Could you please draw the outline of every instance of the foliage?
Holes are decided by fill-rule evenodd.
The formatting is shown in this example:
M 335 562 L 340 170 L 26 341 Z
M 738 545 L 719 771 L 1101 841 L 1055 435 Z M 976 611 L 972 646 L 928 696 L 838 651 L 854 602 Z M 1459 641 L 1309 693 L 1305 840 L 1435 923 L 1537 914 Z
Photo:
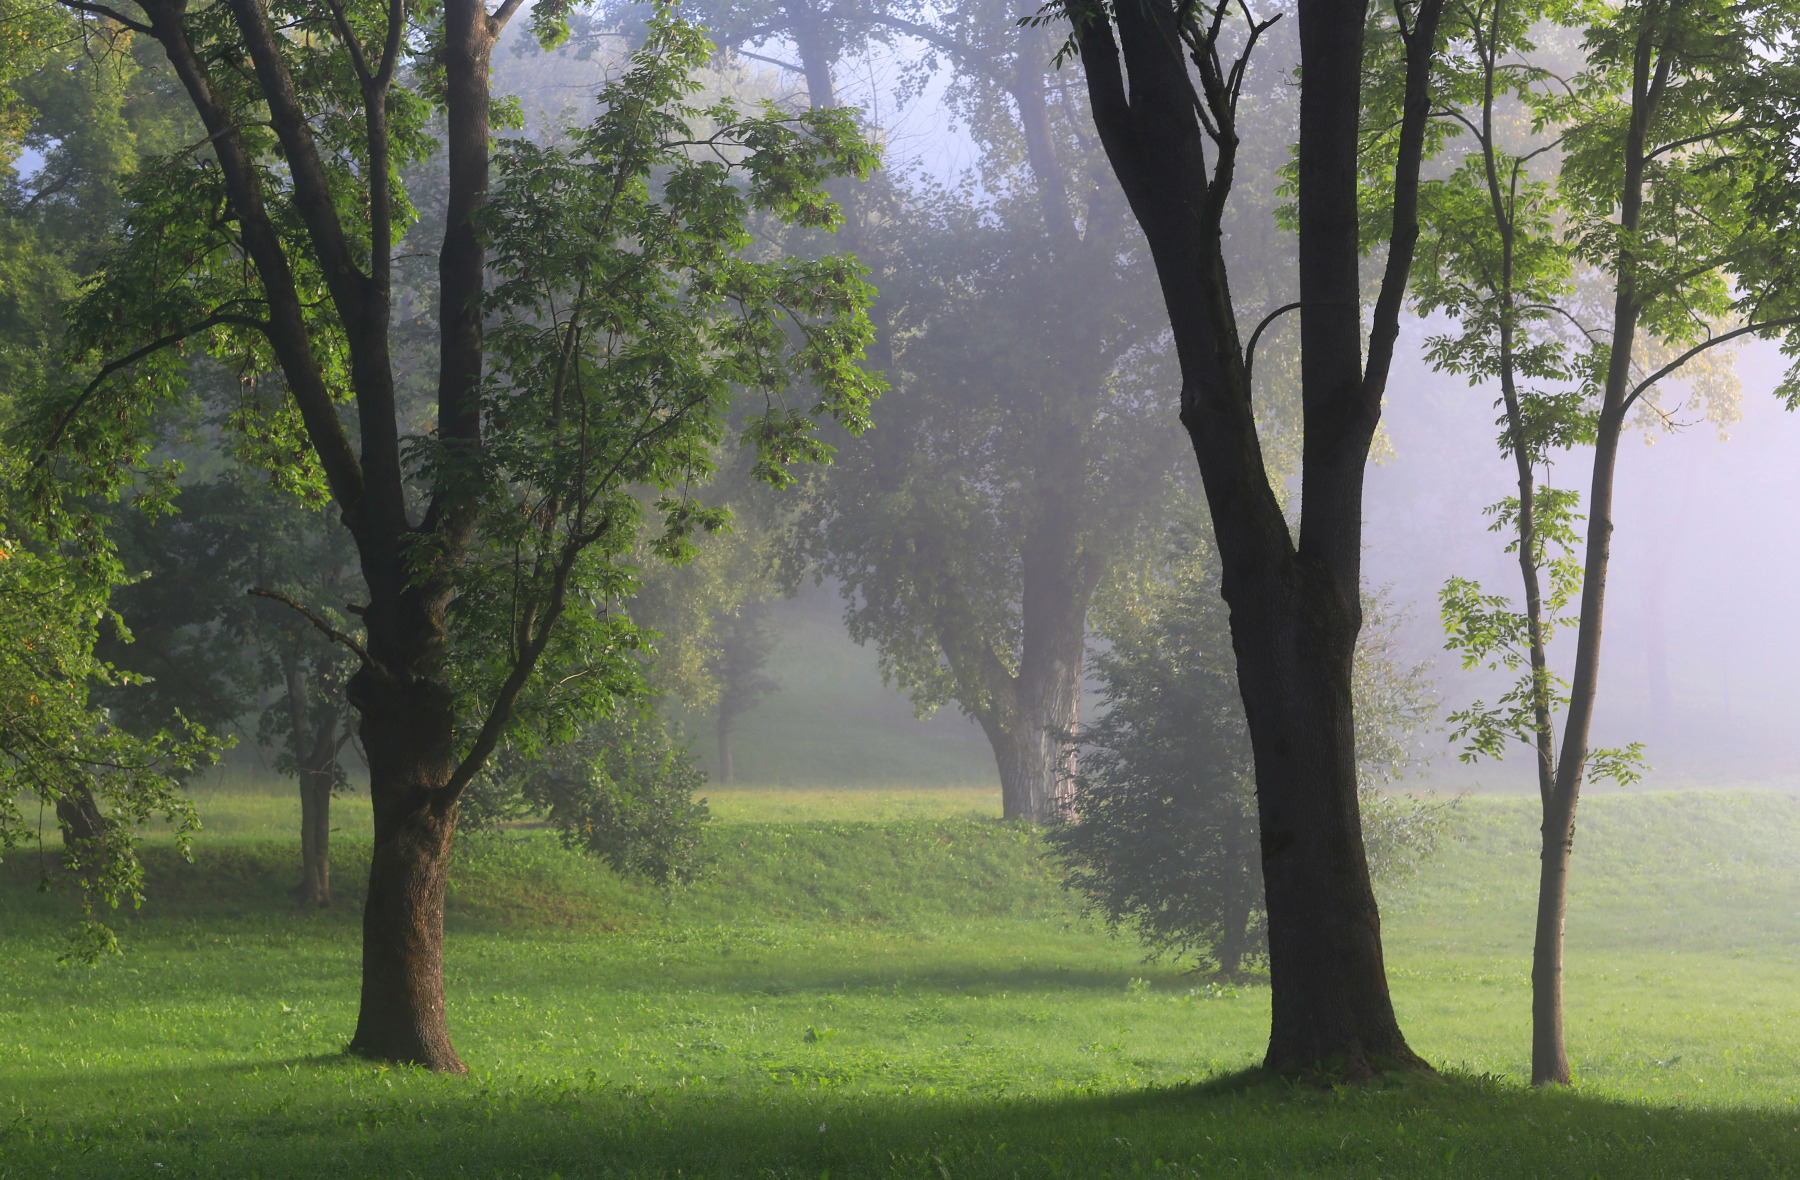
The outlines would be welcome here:
M 827 112 L 787 118 L 768 107 L 749 114 L 728 99 L 702 111 L 683 102 L 711 49 L 695 29 L 670 21 L 655 24 L 651 41 L 601 94 L 602 114 L 565 149 L 509 140 L 499 149 L 499 179 L 485 217 L 498 281 L 488 300 L 498 318 L 488 337 L 492 367 L 483 413 L 498 428 L 480 456 L 480 541 L 465 557 L 451 619 L 454 681 L 475 700 L 521 683 L 516 711 L 531 731 L 557 735 L 635 678 L 624 657 L 638 642 L 616 603 L 632 594 L 643 489 L 652 489 L 663 528 L 641 540 L 654 558 L 680 562 L 693 556 L 693 534 L 719 530 L 730 516 L 688 490 L 713 474 L 733 398 L 760 399 L 741 429 L 755 480 L 781 488 L 791 481 L 790 464 L 826 461 L 832 450 L 811 435 L 815 417 L 832 416 L 859 433 L 879 383 L 851 362 L 868 336 L 866 288 L 852 259 L 751 260 L 748 218 L 762 212 L 817 229 L 835 225 L 839 213 L 817 183 L 832 171 L 866 172 L 874 157 L 847 120 Z M 448 479 L 468 460 L 454 448 L 423 441 L 412 452 L 419 475 Z M 524 686 L 514 674 L 535 647 L 546 665 L 568 672 Z M 789 403 L 789 389 L 811 385 L 818 397 L 808 408 Z M 563 610 L 569 589 L 578 588 L 590 609 Z
M 685 745 L 653 708 L 619 711 L 589 724 L 572 740 L 558 744 L 537 758 L 512 749 L 498 758 L 494 771 L 469 800 L 489 826 L 501 817 L 535 812 L 545 814 L 569 846 L 599 857 L 623 875 L 643 878 L 664 885 L 687 884 L 703 871 L 706 862 L 701 835 L 709 813 L 704 799 L 694 798 L 706 780 Z
M 41 540 L 27 545 L 15 537 L 0 539 L 0 849 L 10 852 L 31 838 L 34 825 L 25 808 L 35 803 L 40 840 L 42 812 L 81 806 L 98 819 L 97 829 L 66 842 L 62 864 L 82 894 L 84 919 L 71 942 L 70 957 L 90 961 L 117 948 L 113 933 L 96 919 L 96 906 L 117 907 L 123 899 L 141 903 L 142 868 L 133 843 L 134 833 L 158 815 L 174 826 L 183 849 L 196 826 L 192 805 L 178 792 L 179 777 L 211 761 L 220 743 L 177 715 L 174 734 L 162 729 L 141 738 L 117 726 L 89 700 L 93 686 L 122 685 L 134 679 L 94 656 L 95 641 L 103 621 L 120 622 L 107 608 L 108 592 L 125 580 L 112 553 L 102 545 L 71 553 Z
M 1202 556 L 1181 560 L 1139 619 L 1110 635 L 1111 646 L 1092 660 L 1105 713 L 1079 736 L 1080 761 L 1066 819 L 1049 837 L 1067 867 L 1066 883 L 1112 926 L 1129 926 L 1153 954 L 1196 959 L 1231 977 L 1264 948 L 1259 830 L 1250 743 L 1237 681 L 1227 613 L 1212 560 Z M 1394 800 L 1376 789 L 1423 761 L 1414 736 L 1428 726 L 1435 701 L 1424 664 L 1408 666 L 1396 657 L 1398 623 L 1382 595 L 1366 595 L 1353 685 L 1364 840 L 1372 874 L 1380 881 L 1406 878 L 1435 850 L 1449 819 L 1449 804 Z

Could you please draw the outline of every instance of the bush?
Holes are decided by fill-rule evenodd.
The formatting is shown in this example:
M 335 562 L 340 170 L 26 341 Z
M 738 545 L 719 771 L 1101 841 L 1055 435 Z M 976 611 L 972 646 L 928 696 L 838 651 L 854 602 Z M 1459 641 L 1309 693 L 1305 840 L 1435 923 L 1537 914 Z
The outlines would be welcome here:
M 601 718 L 585 728 L 577 738 L 534 758 L 514 749 L 501 754 L 486 781 L 465 795 L 465 813 L 472 826 L 489 827 L 534 813 L 545 816 L 569 846 L 602 858 L 618 872 L 668 885 L 691 882 L 704 869 L 702 826 L 710 814 L 705 800 L 694 798 L 706 778 L 684 743 L 672 736 L 666 722 L 651 708 Z
M 1105 712 L 1081 736 L 1066 818 L 1048 836 L 1064 862 L 1066 886 L 1085 895 L 1090 909 L 1114 927 L 1129 926 L 1144 940 L 1152 958 L 1168 953 L 1233 978 L 1266 952 L 1258 824 L 1251 747 L 1238 689 L 1226 607 L 1219 594 L 1217 574 L 1202 561 L 1189 561 L 1135 618 L 1112 628 L 1111 646 L 1091 660 Z M 1430 722 L 1434 701 L 1423 665 L 1407 667 L 1394 659 L 1395 620 L 1378 594 L 1367 599 L 1355 677 L 1361 798 L 1370 870 L 1380 880 L 1407 876 L 1435 848 L 1450 805 L 1389 798 L 1375 789 L 1419 760 L 1416 734 Z

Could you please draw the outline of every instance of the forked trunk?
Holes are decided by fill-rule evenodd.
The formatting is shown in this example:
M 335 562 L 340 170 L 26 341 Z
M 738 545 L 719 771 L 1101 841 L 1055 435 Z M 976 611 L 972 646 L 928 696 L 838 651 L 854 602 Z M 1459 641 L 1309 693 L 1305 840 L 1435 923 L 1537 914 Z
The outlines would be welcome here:
M 1427 1068 L 1402 1036 L 1388 992 L 1377 907 L 1365 855 L 1358 803 L 1351 696 L 1351 669 L 1358 620 L 1342 608 L 1318 603 L 1299 589 L 1286 601 L 1244 603 L 1228 582 L 1240 683 L 1254 749 L 1272 995 L 1271 1035 L 1264 1066 L 1283 1073 L 1321 1069 L 1358 1080 L 1390 1068 Z
M 458 808 L 443 792 L 453 767 L 451 697 L 443 688 L 428 683 L 376 686 L 366 670 L 353 681 L 352 695 L 363 715 L 361 730 L 369 760 L 374 842 L 364 917 L 361 1007 L 350 1051 L 378 1059 L 422 1065 L 441 1072 L 467 1072 L 449 1040 L 442 975 L 444 900 Z

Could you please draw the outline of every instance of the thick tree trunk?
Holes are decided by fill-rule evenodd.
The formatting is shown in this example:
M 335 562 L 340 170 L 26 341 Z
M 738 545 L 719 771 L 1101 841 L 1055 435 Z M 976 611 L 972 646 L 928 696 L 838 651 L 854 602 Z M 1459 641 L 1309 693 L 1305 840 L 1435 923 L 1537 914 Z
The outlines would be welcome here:
M 1394 211 L 1386 267 L 1363 358 L 1357 182 L 1365 3 L 1301 0 L 1298 12 L 1302 62 L 1297 196 L 1304 419 L 1301 513 L 1297 544 L 1263 462 L 1244 351 L 1230 290 L 1222 220 L 1236 168 L 1236 72 L 1181 43 L 1185 10 L 1171 4 L 1079 5 L 1074 25 L 1097 128 L 1155 258 L 1183 376 L 1182 419 L 1192 441 L 1211 513 L 1255 762 L 1273 995 L 1268 1068 L 1284 1072 L 1319 1069 L 1360 1077 L 1387 1065 L 1422 1067 L 1399 1031 L 1387 990 L 1377 908 L 1366 866 L 1356 788 L 1350 665 L 1358 629 L 1363 473 L 1389 371 L 1404 292 L 1416 242 L 1418 169 L 1432 105 L 1428 87 L 1441 2 L 1416 5 L 1406 34 L 1406 90 L 1393 182 Z M 1220 127 L 1209 138 L 1195 109 L 1200 108 Z M 1190 71 L 1197 65 L 1205 79 L 1199 90 Z
M 1423 1068 L 1399 1029 L 1387 987 L 1378 909 L 1366 862 L 1358 807 L 1351 695 L 1351 665 L 1357 626 L 1354 604 L 1319 604 L 1299 588 L 1277 603 L 1228 585 L 1239 671 L 1255 757 L 1273 1011 L 1265 1067 L 1281 1073 L 1321 1068 L 1358 1079 L 1391 1067 Z
M 467 1072 L 451 1044 L 446 1023 L 442 973 L 444 902 L 457 807 L 443 791 L 454 766 L 452 731 L 454 715 L 450 693 L 435 684 L 379 685 L 366 669 L 353 680 L 352 697 L 362 714 L 361 732 L 369 760 L 374 843 L 364 917 L 361 1006 L 350 1051 L 379 1059 L 418 1064 L 443 1072 Z

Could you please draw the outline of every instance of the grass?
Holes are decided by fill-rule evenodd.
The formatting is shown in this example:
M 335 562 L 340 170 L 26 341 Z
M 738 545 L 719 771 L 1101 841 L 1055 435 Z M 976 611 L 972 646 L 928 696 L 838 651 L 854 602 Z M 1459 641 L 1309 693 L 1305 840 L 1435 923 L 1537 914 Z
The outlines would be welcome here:
M 1793 1016 L 1800 934 L 1800 801 L 1769 794 L 1606 796 L 1583 810 L 1569 930 L 1569 1040 L 1579 1085 L 1552 1095 L 1526 1089 L 1529 933 L 1536 864 L 1530 803 L 1474 799 L 1463 808 L 1462 837 L 1415 881 L 1383 897 L 1389 965 L 1402 1026 L 1442 1076 L 1353 1089 L 1285 1085 L 1249 1075 L 1267 1035 L 1267 988 L 1220 989 L 1156 964 L 1079 917 L 1029 831 L 991 821 L 994 800 L 982 791 L 714 791 L 713 874 L 673 896 L 618 879 L 533 831 L 462 843 L 449 904 L 447 980 L 453 1034 L 473 1076 L 453 1079 L 347 1059 L 340 1051 L 355 1017 L 357 894 L 367 855 L 365 801 L 341 802 L 336 864 L 340 906 L 324 914 L 296 915 L 286 894 L 297 869 L 285 799 L 213 793 L 199 800 L 208 829 L 194 867 L 151 847 L 153 902 L 121 928 L 129 953 L 94 970 L 56 966 L 68 903 L 34 893 L 32 857 L 0 866 L 0 1176 L 841 1177 L 908 1176 L 1752 1177 L 1800 1175 L 1800 1027 Z

